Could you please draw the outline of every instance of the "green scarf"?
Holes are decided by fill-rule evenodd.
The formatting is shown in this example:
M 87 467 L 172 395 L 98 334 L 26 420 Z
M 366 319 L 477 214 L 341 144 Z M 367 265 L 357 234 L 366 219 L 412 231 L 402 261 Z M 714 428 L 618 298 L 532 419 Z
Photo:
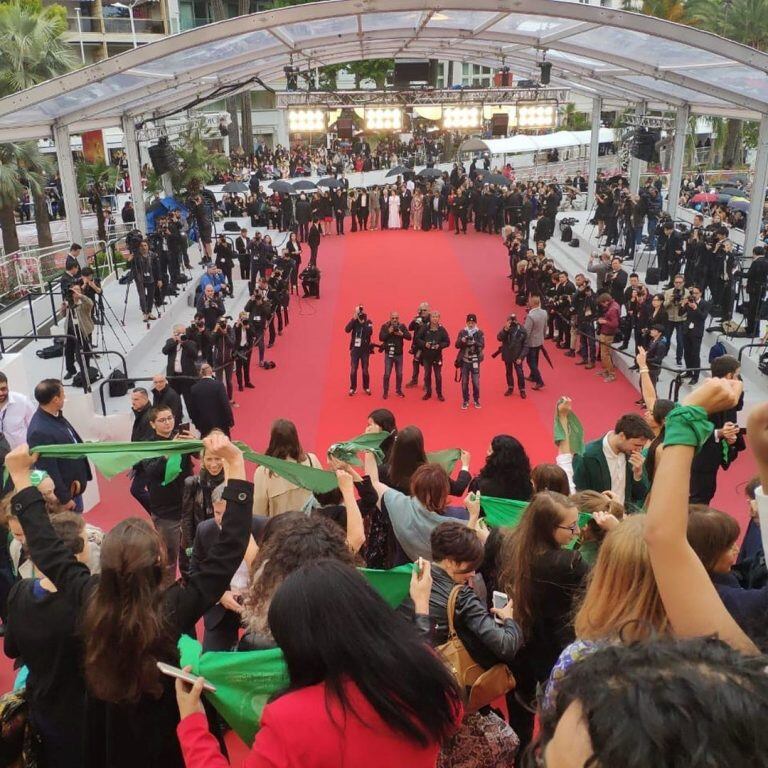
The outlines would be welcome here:
M 360 466 L 361 462 L 357 454 L 361 452 L 371 452 L 380 464 L 384 458 L 384 453 L 380 446 L 390 435 L 389 431 L 376 433 L 365 433 L 347 441 L 333 444 L 328 448 L 328 454 L 340 461 L 355 466 Z
M 455 464 L 460 458 L 462 452 L 458 449 L 446 449 L 438 451 L 427 453 L 426 456 L 429 463 L 437 464 L 443 467 L 448 474 L 452 473 Z

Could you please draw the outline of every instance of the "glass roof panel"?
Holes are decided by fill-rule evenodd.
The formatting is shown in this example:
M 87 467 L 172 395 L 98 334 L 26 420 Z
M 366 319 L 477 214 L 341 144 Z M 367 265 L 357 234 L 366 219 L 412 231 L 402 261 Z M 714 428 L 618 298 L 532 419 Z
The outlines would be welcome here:
M 661 80 L 655 79 L 649 76 L 638 75 L 636 76 L 622 76 L 615 79 L 624 81 L 654 90 L 674 98 L 696 103 L 702 104 L 723 105 L 723 101 L 706 93 L 694 91 L 676 84 Z
M 258 55 L 266 47 L 274 47 L 280 45 L 279 41 L 265 30 L 259 30 L 220 40 L 213 41 L 165 56 L 159 59 L 142 64 L 140 70 L 147 72 L 155 72 L 161 74 L 175 74 L 186 71 L 190 68 L 204 66 L 219 60 L 230 59 L 237 55 L 251 51 Z
M 563 31 L 568 28 L 578 26 L 581 22 L 566 19 L 520 14 L 510 14 L 488 30 L 495 33 L 504 33 L 530 36 L 536 38 L 541 36 Z M 605 44 L 604 37 L 601 44 Z
M 613 66 L 597 60 L 557 50 L 549 49 L 546 56 L 551 60 L 571 61 L 575 64 L 595 69 L 607 68 Z
M 335 35 L 343 35 L 357 32 L 357 22 L 355 16 L 342 16 L 340 17 L 301 22 L 282 26 L 279 29 L 296 42 L 304 40 Z
M 728 60 L 718 55 L 691 46 L 619 27 L 608 27 L 604 26 L 577 34 L 566 39 L 563 44 L 575 44 L 594 51 L 604 50 L 639 62 L 664 64 L 664 66 L 683 67 L 687 65 L 710 63 L 724 63 Z
M 428 22 L 429 27 L 439 28 L 470 29 L 480 26 L 493 18 L 496 14 L 492 12 L 479 12 L 448 10 L 437 10 Z
M 766 74 L 744 66 L 735 66 L 718 69 L 710 73 L 713 80 L 718 86 L 746 96 L 768 102 L 768 78 Z M 693 70 L 692 76 L 704 75 L 706 72 L 699 73 Z
M 404 28 L 415 29 L 418 25 L 422 15 L 420 12 L 388 12 L 384 13 L 367 13 L 362 15 L 362 25 L 364 31 Z

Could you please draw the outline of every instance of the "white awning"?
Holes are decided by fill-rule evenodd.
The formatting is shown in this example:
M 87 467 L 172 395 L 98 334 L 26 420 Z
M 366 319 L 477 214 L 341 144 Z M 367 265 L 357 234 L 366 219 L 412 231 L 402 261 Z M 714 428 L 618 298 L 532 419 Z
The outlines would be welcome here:
M 551 149 L 586 145 L 590 144 L 591 130 L 574 132 L 560 131 L 542 135 L 519 135 L 501 139 L 489 139 L 485 140 L 474 138 L 467 140 L 460 145 L 459 152 L 487 152 L 493 155 L 502 155 L 527 153 Z M 600 128 L 599 143 L 609 143 L 614 141 L 615 133 L 613 129 Z

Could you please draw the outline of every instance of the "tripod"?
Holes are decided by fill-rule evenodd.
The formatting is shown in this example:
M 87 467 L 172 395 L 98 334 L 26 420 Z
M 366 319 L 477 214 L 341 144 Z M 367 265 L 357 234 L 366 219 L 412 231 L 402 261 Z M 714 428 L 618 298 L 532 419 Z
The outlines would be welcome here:
M 62 361 L 62 368 L 66 360 L 66 349 L 68 344 L 75 344 L 73 363 L 79 367 L 84 392 L 91 392 L 91 381 L 89 373 L 89 355 L 84 349 L 87 345 L 87 340 L 82 330 L 74 304 L 70 299 L 65 299 L 64 306 L 64 313 L 65 329 L 68 337 L 65 341 L 65 355 Z M 70 327 L 72 332 L 70 335 Z

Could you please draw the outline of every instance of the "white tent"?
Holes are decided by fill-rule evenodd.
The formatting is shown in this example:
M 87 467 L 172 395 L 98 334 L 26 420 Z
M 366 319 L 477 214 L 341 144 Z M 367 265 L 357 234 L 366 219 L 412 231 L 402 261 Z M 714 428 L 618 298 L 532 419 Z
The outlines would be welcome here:
M 553 133 L 535 136 L 531 135 L 519 135 L 501 139 L 491 139 L 485 140 L 474 138 L 464 141 L 459 148 L 459 152 L 487 152 L 493 155 L 504 155 L 535 152 L 542 150 L 589 145 L 591 138 L 591 131 L 559 131 Z M 600 128 L 598 143 L 609 143 L 614 141 L 615 133 L 613 129 Z

